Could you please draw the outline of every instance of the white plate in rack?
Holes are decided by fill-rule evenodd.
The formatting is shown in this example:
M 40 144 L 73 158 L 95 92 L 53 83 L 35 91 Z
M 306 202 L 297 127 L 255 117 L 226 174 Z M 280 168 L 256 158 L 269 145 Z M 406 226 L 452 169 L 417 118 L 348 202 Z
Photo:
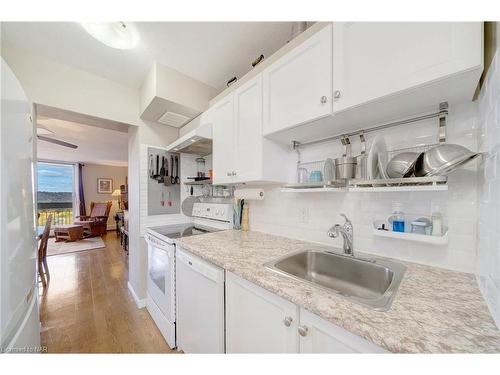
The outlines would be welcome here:
M 387 165 L 388 161 L 387 146 L 384 137 L 377 135 L 374 139 L 371 146 L 367 159 L 367 175 L 368 179 L 377 179 L 381 178 L 384 179 L 388 178 L 385 169 Z
M 323 170 L 323 180 L 326 182 L 335 180 L 335 168 L 333 160 L 331 158 L 327 158 L 324 163 Z

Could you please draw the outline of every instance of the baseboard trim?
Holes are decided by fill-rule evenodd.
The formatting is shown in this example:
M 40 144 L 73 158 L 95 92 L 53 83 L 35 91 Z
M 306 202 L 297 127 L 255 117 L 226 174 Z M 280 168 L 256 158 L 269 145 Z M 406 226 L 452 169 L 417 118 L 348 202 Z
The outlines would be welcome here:
M 139 299 L 133 287 L 130 283 L 131 282 L 127 282 L 127 285 L 130 292 L 131 293 L 134 300 L 134 301 L 139 309 L 146 307 L 146 303 L 147 299 L 146 298 L 142 299 Z

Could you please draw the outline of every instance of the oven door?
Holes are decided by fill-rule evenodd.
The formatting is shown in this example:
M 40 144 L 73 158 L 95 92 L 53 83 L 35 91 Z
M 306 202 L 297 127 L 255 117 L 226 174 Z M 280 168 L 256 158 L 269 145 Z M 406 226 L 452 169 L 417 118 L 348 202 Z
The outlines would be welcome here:
M 165 316 L 171 323 L 175 323 L 175 245 L 166 243 L 148 233 L 145 236 L 148 247 L 148 273 L 147 282 L 148 294 Z

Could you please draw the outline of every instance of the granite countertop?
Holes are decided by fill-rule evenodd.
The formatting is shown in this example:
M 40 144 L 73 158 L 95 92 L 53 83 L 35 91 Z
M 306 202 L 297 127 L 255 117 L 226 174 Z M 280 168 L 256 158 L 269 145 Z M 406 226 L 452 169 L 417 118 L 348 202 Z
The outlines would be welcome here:
M 248 232 L 231 230 L 177 239 L 180 246 L 196 255 L 278 295 L 310 311 L 331 322 L 392 352 L 419 353 L 483 353 L 500 353 L 500 332 L 496 327 L 480 292 L 474 275 L 440 268 L 405 262 L 407 269 L 397 294 L 389 311 L 377 311 L 350 301 L 339 295 L 273 272 L 265 268 L 263 264 L 287 253 L 308 249 L 325 249 L 325 246 L 252 231 Z

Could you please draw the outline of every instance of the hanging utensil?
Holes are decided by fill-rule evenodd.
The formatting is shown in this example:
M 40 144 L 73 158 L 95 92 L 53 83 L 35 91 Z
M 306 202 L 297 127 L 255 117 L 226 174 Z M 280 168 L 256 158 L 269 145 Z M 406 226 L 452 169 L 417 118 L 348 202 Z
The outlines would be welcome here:
M 169 166 L 168 157 L 165 157 L 165 176 L 163 180 L 164 185 L 169 186 L 171 185 L 171 179 L 169 175 Z
M 171 174 L 170 178 L 171 184 L 175 184 L 174 167 L 174 159 L 172 155 L 171 156 Z
M 170 190 L 168 193 L 168 201 L 167 203 L 170 208 L 172 205 L 171 194 Z
M 164 198 L 164 192 L 162 190 L 161 194 L 161 197 L 160 202 L 161 206 L 164 206 L 165 203 Z
M 154 178 L 154 165 L 153 154 L 150 154 L 149 157 L 149 174 L 150 178 Z
M 180 184 L 179 169 L 179 160 L 177 156 L 175 156 L 176 173 L 175 178 L 175 182 L 176 184 Z
M 165 158 L 166 157 L 162 156 L 162 165 L 160 171 L 160 177 L 164 177 L 165 175 Z
M 159 177 L 159 156 L 157 153 L 156 158 L 156 171 L 153 177 L 154 179 L 158 179 Z

